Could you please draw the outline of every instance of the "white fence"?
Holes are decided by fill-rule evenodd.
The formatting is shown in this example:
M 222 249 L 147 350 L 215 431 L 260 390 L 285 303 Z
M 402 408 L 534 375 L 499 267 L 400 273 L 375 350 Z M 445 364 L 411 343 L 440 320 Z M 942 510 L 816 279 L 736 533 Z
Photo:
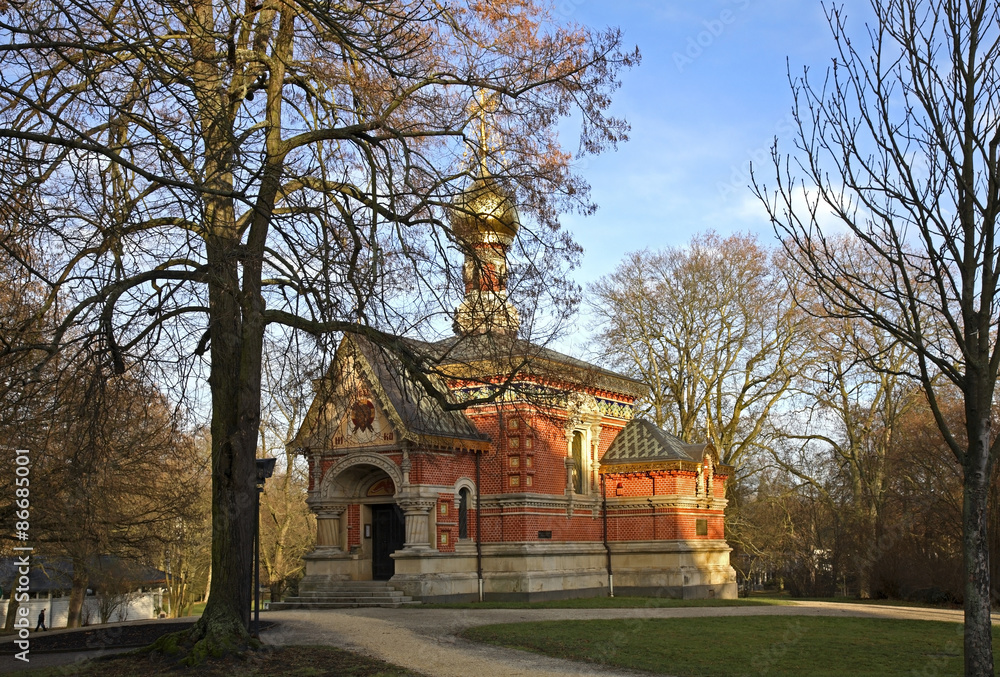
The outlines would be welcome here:
M 162 607 L 163 591 L 130 593 L 112 612 L 108 622 L 116 622 L 157 618 L 157 611 Z M 29 617 L 32 630 L 36 625 L 39 612 L 45 608 L 46 626 L 50 628 L 65 627 L 67 623 L 69 596 L 53 598 L 33 598 L 20 606 L 29 608 Z M 83 625 L 96 625 L 101 623 L 101 597 L 97 595 L 87 595 L 81 613 Z M 9 599 L 0 600 L 0 627 L 6 615 Z

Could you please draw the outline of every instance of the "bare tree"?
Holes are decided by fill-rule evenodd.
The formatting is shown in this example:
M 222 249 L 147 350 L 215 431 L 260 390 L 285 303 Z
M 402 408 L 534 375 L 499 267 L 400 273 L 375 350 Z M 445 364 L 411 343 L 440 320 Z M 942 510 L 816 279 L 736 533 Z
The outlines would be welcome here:
M 589 305 L 601 324 L 597 342 L 601 354 L 619 368 L 650 387 L 647 413 L 658 426 L 668 428 L 688 443 L 706 435 L 717 448 L 724 463 L 737 464 L 751 449 L 767 447 L 765 441 L 771 429 L 768 415 L 789 391 L 807 356 L 801 326 L 807 318 L 796 305 L 779 261 L 752 237 L 737 234 L 726 238 L 711 233 L 695 237 L 686 248 L 634 252 L 613 273 L 592 285 Z
M 91 582 L 95 588 L 97 611 L 100 623 L 110 623 L 114 619 L 120 622 L 127 621 L 131 605 L 140 595 L 140 583 L 132 579 L 128 570 L 117 566 L 114 571 L 102 571 L 96 572 L 95 580 Z
M 349 0 L 345 2 L 186 0 L 179 3 L 36 0 L 7 4 L 0 30 L 0 190 L 11 195 L 29 185 L 44 195 L 33 226 L 60 260 L 33 274 L 48 287 L 48 304 L 64 303 L 64 318 L 51 347 L 98 331 L 117 371 L 142 354 L 170 368 L 180 363 L 207 374 L 212 408 L 213 546 L 211 594 L 203 616 L 187 636 L 188 660 L 247 647 L 255 456 L 260 416 L 261 360 L 268 340 L 287 341 L 287 333 L 267 331 L 280 325 L 321 337 L 356 331 L 394 352 L 445 407 L 457 407 L 426 373 L 435 361 L 396 336 L 446 327 L 463 287 L 456 262 L 467 248 L 450 227 L 447 207 L 481 164 L 518 205 L 524 219 L 508 286 L 519 299 L 524 328 L 541 329 L 546 309 L 564 310 L 576 291 L 563 275 L 579 249 L 558 225 L 558 213 L 568 208 L 591 209 L 586 186 L 575 174 L 553 131 L 559 118 L 577 110 L 583 123 L 581 150 L 594 153 L 625 138 L 626 124 L 605 114 L 619 69 L 635 63 L 639 55 L 620 51 L 621 33 L 552 24 L 549 3 L 539 0 L 453 1 Z M 493 134 L 467 134 L 489 115 Z
M 93 569 L 104 555 L 145 562 L 172 536 L 171 526 L 190 517 L 197 498 L 199 469 L 191 461 L 192 441 L 185 435 L 178 413 L 155 388 L 142 381 L 137 369 L 127 374 L 110 378 L 85 364 L 64 372 L 56 394 L 50 394 L 44 415 L 49 417 L 44 445 L 34 447 L 32 517 L 38 540 L 50 553 L 64 555 L 72 560 L 73 570 L 67 627 L 79 626 L 86 590 L 98 572 Z
M 194 485 L 194 496 L 186 507 L 186 513 L 162 528 L 164 545 L 160 567 L 167 574 L 166 601 L 164 608 L 172 618 L 186 615 L 191 606 L 204 592 L 210 578 L 211 554 L 211 442 L 202 431 L 195 435 L 187 464 L 188 472 L 188 481 Z
M 783 412 L 780 436 L 785 443 L 770 448 L 772 459 L 786 472 L 809 485 L 819 497 L 840 513 L 840 518 L 854 545 L 851 556 L 858 580 L 858 596 L 868 598 L 871 594 L 871 544 L 877 542 L 889 484 L 889 456 L 898 444 L 898 429 L 904 417 L 924 400 L 920 387 L 903 375 L 913 356 L 890 335 L 868 324 L 849 319 L 817 318 L 810 325 L 811 365 L 801 376 L 794 402 L 798 405 Z M 808 454 L 827 459 L 819 464 L 801 462 Z
M 314 395 L 311 381 L 304 376 L 308 366 L 302 364 L 301 356 L 268 355 L 264 367 L 265 404 L 261 424 L 261 447 L 264 455 L 279 457 L 280 461 L 274 477 L 267 481 L 261 500 L 261 581 L 269 588 L 271 601 L 280 601 L 287 583 L 298 578 L 304 569 L 304 556 L 313 548 L 315 536 L 315 522 L 306 500 L 308 493 L 308 467 L 299 460 L 291 444 L 305 416 Z
M 261 552 L 261 582 L 269 588 L 271 601 L 280 601 L 288 584 L 301 578 L 305 565 L 303 557 L 311 551 L 314 545 L 315 533 L 314 518 L 306 503 L 308 484 L 292 453 L 287 453 L 284 458 L 283 467 L 268 484 L 262 497 Z
M 863 48 L 850 39 L 842 7 L 829 6 L 827 15 L 838 49 L 833 65 L 818 82 L 807 71 L 791 79 L 798 128 L 793 156 L 774 149 L 775 185 L 769 187 L 757 173 L 753 183 L 787 249 L 823 297 L 825 313 L 862 320 L 887 333 L 913 353 L 913 366 L 900 370 L 921 383 L 938 426 L 963 469 L 963 534 L 965 595 L 965 674 L 993 674 L 987 524 L 987 506 L 991 473 L 998 445 L 993 438 L 991 414 L 1000 357 L 997 341 L 998 301 L 997 215 L 1000 210 L 1000 133 L 997 128 L 1000 102 L 1000 5 L 983 0 L 893 0 L 870 3 L 875 18 Z M 957 388 L 965 402 L 963 435 L 941 412 L 941 388 Z M 830 226 L 849 232 L 848 239 L 830 237 Z

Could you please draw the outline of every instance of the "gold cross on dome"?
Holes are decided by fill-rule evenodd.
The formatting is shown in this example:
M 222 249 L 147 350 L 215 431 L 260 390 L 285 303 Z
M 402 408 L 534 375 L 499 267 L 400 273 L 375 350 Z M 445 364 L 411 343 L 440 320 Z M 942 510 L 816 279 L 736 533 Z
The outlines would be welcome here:
M 496 133 L 492 130 L 489 121 L 489 116 L 497 112 L 499 108 L 499 93 L 489 91 L 484 88 L 478 88 L 473 99 L 468 105 L 470 116 L 476 120 L 476 135 L 474 151 L 480 163 L 485 162 L 486 157 L 499 148 L 499 144 Z

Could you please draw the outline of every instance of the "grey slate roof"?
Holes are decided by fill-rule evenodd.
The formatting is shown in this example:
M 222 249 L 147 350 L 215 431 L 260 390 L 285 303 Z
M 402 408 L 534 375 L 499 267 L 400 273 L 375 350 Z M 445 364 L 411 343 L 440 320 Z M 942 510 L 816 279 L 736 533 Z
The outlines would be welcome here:
M 435 356 L 441 365 L 472 364 L 481 361 L 493 361 L 499 366 L 499 373 L 510 373 L 514 371 L 523 371 L 589 386 L 598 387 L 639 397 L 647 393 L 648 387 L 632 378 L 545 347 L 520 339 L 507 337 L 506 335 L 482 334 L 458 337 L 451 337 L 434 343 L 412 342 Z M 524 364 L 528 369 L 521 369 Z
M 145 587 L 165 584 L 166 574 L 158 569 L 108 556 L 101 556 L 90 560 L 89 567 L 94 572 L 88 584 L 88 588 L 95 589 L 100 587 L 99 574 L 103 573 L 113 578 L 124 579 Z M 71 558 L 60 557 L 32 556 L 29 574 L 29 589 L 32 594 L 63 591 L 72 589 L 73 565 Z M 19 576 L 18 569 L 18 557 L 5 557 L 0 559 L 0 590 L 6 599 Z
M 394 348 L 409 355 L 408 360 L 442 392 L 448 392 L 445 378 L 469 378 L 470 382 L 490 387 L 494 377 L 515 374 L 539 376 L 543 380 L 595 387 L 638 397 L 645 392 L 645 386 L 630 378 L 529 342 L 503 335 L 484 334 L 447 338 L 434 343 L 401 337 Z M 357 355 L 356 366 L 370 384 L 385 413 L 404 439 L 416 442 L 420 438 L 436 444 L 441 440 L 469 441 L 469 448 L 488 449 L 491 438 L 478 430 L 461 410 L 448 410 L 426 392 L 422 385 L 413 378 L 407 366 L 396 353 L 359 334 L 346 334 L 337 352 Z M 292 443 L 292 447 L 304 448 L 323 443 L 320 439 L 323 427 L 322 403 L 328 400 L 338 373 L 336 357 L 326 385 L 319 391 L 307 417 Z M 522 383 L 516 380 L 509 385 L 512 392 L 529 385 L 537 391 L 537 381 Z M 451 391 L 457 402 L 461 393 Z
M 629 464 L 665 461 L 701 461 L 704 445 L 688 445 L 678 438 L 657 428 L 652 422 L 644 419 L 632 419 L 614 440 L 601 460 L 601 465 Z
M 397 357 L 388 351 L 361 337 L 351 337 L 354 344 L 372 371 L 370 375 L 381 387 L 391 407 L 395 410 L 407 432 L 417 435 L 485 441 L 490 438 L 479 431 L 460 410 L 445 410 L 439 402 L 426 393 L 422 386 L 409 376 L 406 369 Z M 447 390 L 442 378 L 430 374 L 429 379 L 442 391 Z
M 638 395 L 644 392 L 645 386 L 630 378 L 529 342 L 499 334 L 482 334 L 473 336 L 453 337 L 431 343 L 413 339 L 403 339 L 411 352 L 427 361 L 425 372 L 439 390 L 447 390 L 443 377 L 433 372 L 437 368 L 443 373 L 453 373 L 456 366 L 489 362 L 500 374 L 527 371 Z M 348 338 L 372 370 L 370 377 L 381 386 L 388 402 L 399 416 L 406 430 L 417 435 L 481 441 L 488 441 L 489 437 L 478 431 L 461 410 L 446 410 L 413 379 L 397 355 L 360 335 L 355 335 Z

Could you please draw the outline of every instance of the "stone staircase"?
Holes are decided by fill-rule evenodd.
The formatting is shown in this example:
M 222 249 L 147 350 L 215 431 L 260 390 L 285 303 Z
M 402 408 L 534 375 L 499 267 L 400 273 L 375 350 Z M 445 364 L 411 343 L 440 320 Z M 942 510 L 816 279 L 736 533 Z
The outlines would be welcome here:
M 272 610 L 305 609 L 326 609 L 372 607 L 400 608 L 406 606 L 419 605 L 420 602 L 394 588 L 386 581 L 343 581 L 323 584 L 322 588 L 303 592 L 300 596 L 286 598 L 284 602 L 271 603 L 268 607 Z

